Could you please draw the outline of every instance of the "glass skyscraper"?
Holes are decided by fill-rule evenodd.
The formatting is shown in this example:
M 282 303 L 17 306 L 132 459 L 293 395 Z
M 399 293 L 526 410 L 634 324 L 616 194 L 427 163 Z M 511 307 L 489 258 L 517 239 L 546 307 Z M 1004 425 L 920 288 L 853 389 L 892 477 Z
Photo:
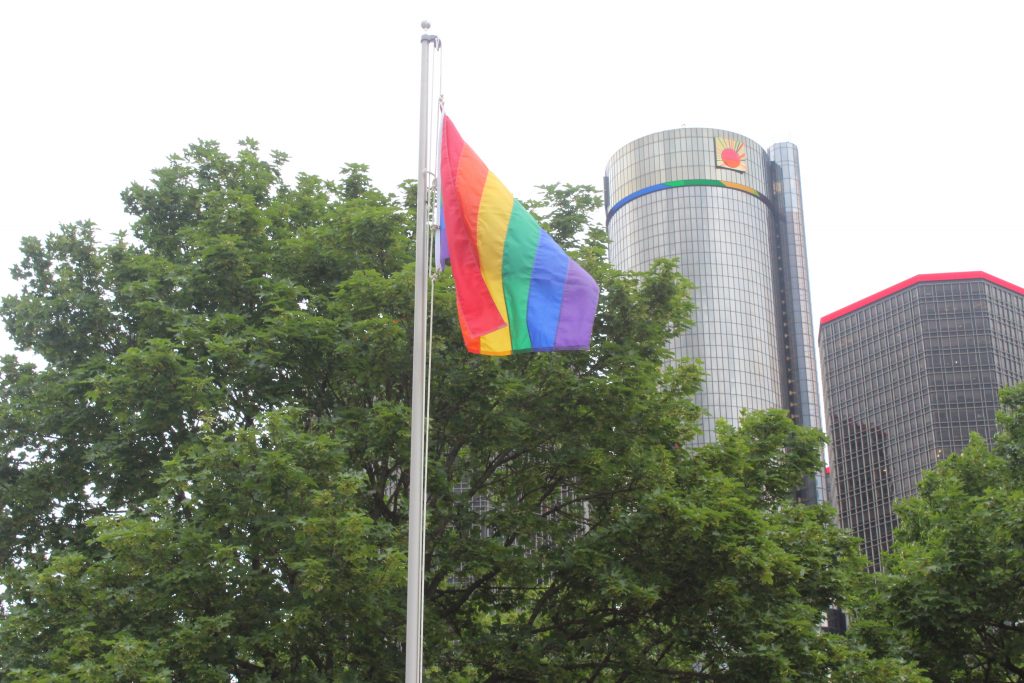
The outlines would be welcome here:
M 890 548 L 895 520 L 892 501 L 915 494 L 923 473 L 949 454 L 962 451 L 973 431 L 990 440 L 995 431 L 999 388 L 1024 380 L 1024 289 L 980 271 L 916 276 L 822 318 L 819 337 L 828 432 L 831 438 L 831 460 L 840 524 L 859 536 L 875 570 L 879 568 L 882 553 Z
M 767 152 L 751 139 L 722 129 L 684 128 L 647 135 L 622 147 L 611 157 L 606 170 L 605 199 L 612 265 L 625 270 L 647 270 L 655 259 L 668 258 L 677 262 L 681 273 L 694 282 L 696 310 L 693 327 L 671 342 L 676 358 L 700 358 L 708 375 L 696 401 L 706 410 L 701 441 L 713 440 L 715 419 L 738 422 L 741 409 L 787 408 L 797 423 L 821 428 L 803 223 L 798 156 L 795 144 L 774 144 Z M 807 503 L 824 500 L 824 482 L 820 473 L 798 493 Z

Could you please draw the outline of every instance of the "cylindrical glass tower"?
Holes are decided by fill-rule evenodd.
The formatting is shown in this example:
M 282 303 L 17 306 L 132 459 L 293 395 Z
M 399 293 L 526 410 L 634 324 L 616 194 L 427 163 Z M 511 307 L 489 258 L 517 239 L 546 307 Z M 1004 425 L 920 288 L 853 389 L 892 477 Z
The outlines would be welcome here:
M 720 129 L 685 128 L 652 134 L 629 143 L 612 156 L 606 169 L 605 196 L 612 265 L 625 270 L 647 270 L 655 259 L 671 258 L 696 287 L 694 325 L 670 343 L 677 358 L 700 358 L 708 375 L 696 400 L 706 410 L 700 442 L 713 441 L 715 419 L 737 423 L 742 409 L 784 408 L 801 424 L 820 427 L 812 322 L 809 299 L 799 175 L 796 147 L 788 142 L 773 146 L 770 154 L 748 137 Z M 825 496 L 820 476 L 800 496 L 808 501 L 821 501 Z

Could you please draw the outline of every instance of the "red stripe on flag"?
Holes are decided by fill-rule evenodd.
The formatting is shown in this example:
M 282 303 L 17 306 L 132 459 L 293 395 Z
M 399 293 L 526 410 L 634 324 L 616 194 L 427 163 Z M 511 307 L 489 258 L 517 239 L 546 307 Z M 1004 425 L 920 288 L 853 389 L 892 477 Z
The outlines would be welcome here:
M 506 326 L 488 290 L 482 275 L 476 239 L 477 219 L 481 195 L 489 170 L 463 140 L 449 119 L 445 116 L 442 137 L 441 162 L 441 176 L 446 227 L 453 275 L 457 282 L 456 295 L 464 337 L 469 347 L 472 340 Z

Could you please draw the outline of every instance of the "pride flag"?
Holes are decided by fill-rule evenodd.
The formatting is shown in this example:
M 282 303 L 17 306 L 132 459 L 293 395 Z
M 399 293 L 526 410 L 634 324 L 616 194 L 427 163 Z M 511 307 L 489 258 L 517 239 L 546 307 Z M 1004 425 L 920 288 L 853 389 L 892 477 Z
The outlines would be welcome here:
M 501 356 L 516 352 L 588 349 L 598 297 L 598 287 L 593 278 L 565 253 L 467 145 L 446 115 L 443 122 L 441 153 L 442 224 L 454 278 L 459 319 L 465 344 L 471 353 Z

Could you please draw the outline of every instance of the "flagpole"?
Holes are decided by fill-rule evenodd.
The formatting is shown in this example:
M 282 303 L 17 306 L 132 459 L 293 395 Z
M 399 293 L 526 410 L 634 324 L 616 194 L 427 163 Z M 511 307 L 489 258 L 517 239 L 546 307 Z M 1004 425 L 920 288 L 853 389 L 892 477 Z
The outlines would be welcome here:
M 407 603 L 405 670 L 405 683 L 422 683 L 425 532 L 426 445 L 425 430 L 427 345 L 427 298 L 430 256 L 427 229 L 427 218 L 429 214 L 428 167 L 430 92 L 429 47 L 439 45 L 438 36 L 423 34 L 421 38 L 421 90 L 419 144 L 419 161 L 417 177 L 416 228 L 416 250 L 411 415 Z M 431 26 L 425 20 L 420 26 L 426 31 Z

